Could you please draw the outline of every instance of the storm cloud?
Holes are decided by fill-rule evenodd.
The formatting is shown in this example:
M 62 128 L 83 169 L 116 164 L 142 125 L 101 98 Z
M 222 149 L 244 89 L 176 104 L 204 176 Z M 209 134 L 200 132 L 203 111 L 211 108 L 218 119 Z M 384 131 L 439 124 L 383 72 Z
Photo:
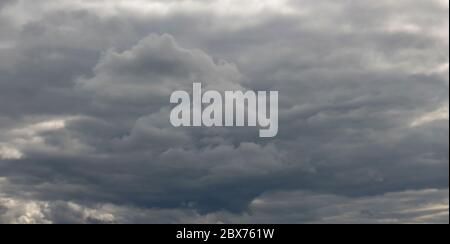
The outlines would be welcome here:
M 0 1 L 0 146 L 0 222 L 5 223 L 430 223 L 448 223 L 449 133 L 449 78 L 448 0 L 354 1 L 267 0 L 263 1 L 188 0 L 184 1 L 99 0 L 41 1 Z M 191 90 L 193 82 L 202 82 L 205 89 L 226 90 L 277 90 L 280 95 L 280 125 L 278 137 L 262 140 L 254 128 L 173 128 L 169 122 L 171 93 L 176 90 Z

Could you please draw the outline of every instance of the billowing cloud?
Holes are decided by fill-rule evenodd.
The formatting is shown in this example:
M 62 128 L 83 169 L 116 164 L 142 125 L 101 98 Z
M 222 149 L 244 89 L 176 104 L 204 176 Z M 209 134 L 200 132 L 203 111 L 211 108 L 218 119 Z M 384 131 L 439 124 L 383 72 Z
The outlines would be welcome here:
M 226 89 L 241 88 L 238 83 L 242 76 L 234 65 L 222 60 L 217 63 L 209 56 L 202 51 L 183 49 L 177 44 L 172 36 L 166 34 L 161 36 L 152 35 L 142 40 L 134 47 L 122 53 L 111 51 L 106 53 L 94 70 L 95 74 L 94 78 L 80 81 L 80 86 L 86 90 L 91 91 L 99 98 L 110 104 L 115 102 L 123 104 L 130 103 L 134 105 L 141 103 L 155 106 L 159 108 L 167 104 L 167 99 L 174 90 L 181 89 L 188 90 L 194 82 L 202 82 L 218 89 Z
M 0 3 L 0 58 L 0 222 L 25 223 L 116 223 L 149 222 L 180 223 L 337 222 L 448 222 L 448 98 L 448 2 L 410 0 L 394 1 L 247 1 L 243 3 L 232 1 L 120 1 L 40 1 L 19 0 Z M 205 89 L 225 90 L 229 89 L 276 90 L 280 92 L 280 131 L 275 139 L 260 139 L 255 128 L 173 128 L 169 123 L 170 93 L 180 89 L 190 91 L 193 82 L 202 82 Z
M 386 194 L 381 196 L 361 198 L 347 198 L 340 196 L 295 191 L 287 192 L 273 192 L 257 198 L 250 203 L 248 212 L 243 214 L 235 214 L 224 211 L 202 214 L 194 209 L 144 209 L 110 204 L 82 205 L 71 202 L 57 201 L 53 202 L 33 201 L 9 198 L 0 196 L 0 223 L 19 223 L 23 224 L 34 223 L 44 224 L 53 223 L 104 223 L 108 224 L 115 223 L 166 223 L 173 224 L 186 222 L 200 224 L 237 223 L 351 223 L 372 223 L 385 224 L 408 223 L 448 223 L 448 190 L 421 190 Z

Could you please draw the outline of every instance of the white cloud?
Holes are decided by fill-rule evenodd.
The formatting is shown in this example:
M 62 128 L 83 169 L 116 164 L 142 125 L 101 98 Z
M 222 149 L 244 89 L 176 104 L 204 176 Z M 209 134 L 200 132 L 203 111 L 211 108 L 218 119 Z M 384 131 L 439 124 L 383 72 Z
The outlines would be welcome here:
M 1 143 L 0 144 L 0 159 L 10 160 L 13 159 L 19 159 L 23 157 L 22 153 L 16 148 L 12 147 L 12 146 Z
M 245 15 L 253 15 L 265 12 L 272 12 L 286 14 L 290 14 L 295 13 L 295 10 L 289 6 L 289 1 L 285 0 L 249 0 L 245 1 L 231 0 L 203 1 L 199 0 L 170 1 L 152 0 L 116 0 L 112 1 L 96 0 L 79 0 L 77 1 L 63 2 L 63 6 L 67 6 L 80 8 L 93 9 L 103 11 L 108 14 L 117 14 L 124 10 L 132 11 L 137 13 L 146 14 L 166 15 L 178 12 L 205 12 L 228 16 L 232 15 L 236 15 L 240 16 Z M 56 3 L 52 6 L 61 6 L 60 3 Z
M 299 191 L 277 192 L 266 194 L 254 200 L 250 206 L 250 214 L 243 218 L 248 218 L 247 222 L 256 221 L 261 222 L 274 221 L 280 223 L 304 222 L 323 223 L 433 223 L 448 223 L 449 212 L 449 200 L 448 189 L 440 190 L 434 190 L 431 189 L 427 190 L 399 192 L 370 197 L 352 198 L 327 194 L 316 194 Z M 279 216 L 269 216 L 274 212 L 279 212 Z
M 64 134 L 67 124 L 70 122 L 76 121 L 80 117 L 65 117 L 49 119 L 37 122 L 30 122 L 17 128 L 13 128 L 4 132 L 3 137 L 0 142 L 0 158 L 4 159 L 15 160 L 25 158 L 27 157 L 26 153 L 31 151 L 36 152 L 56 154 L 67 153 L 71 154 L 85 152 L 89 150 L 87 146 L 79 142 L 76 138 L 72 138 L 70 135 Z M 48 145 L 46 135 L 49 133 L 60 133 L 65 139 L 55 144 Z
M 34 136 L 40 133 L 48 131 L 52 131 L 59 130 L 65 128 L 67 122 L 71 120 L 70 118 L 65 118 L 61 119 L 53 119 L 28 125 L 22 128 L 14 129 L 13 129 L 11 133 L 15 135 L 22 136 Z
M 435 111 L 428 113 L 417 118 L 410 124 L 411 127 L 415 127 L 430 123 L 435 121 L 444 120 L 449 120 L 449 106 L 447 105 L 445 105 Z

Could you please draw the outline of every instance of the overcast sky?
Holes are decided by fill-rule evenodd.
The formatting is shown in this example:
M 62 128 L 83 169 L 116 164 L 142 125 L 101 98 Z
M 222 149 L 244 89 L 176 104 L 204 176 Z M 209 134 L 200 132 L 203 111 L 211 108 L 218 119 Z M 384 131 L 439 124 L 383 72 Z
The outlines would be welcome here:
M 447 0 L 235 0 L 0 0 L 0 223 L 449 223 L 449 4 Z M 170 123 L 170 94 L 177 89 L 190 90 L 193 82 L 200 82 L 207 89 L 279 90 L 280 132 L 276 138 L 260 139 L 256 128 L 173 128 Z

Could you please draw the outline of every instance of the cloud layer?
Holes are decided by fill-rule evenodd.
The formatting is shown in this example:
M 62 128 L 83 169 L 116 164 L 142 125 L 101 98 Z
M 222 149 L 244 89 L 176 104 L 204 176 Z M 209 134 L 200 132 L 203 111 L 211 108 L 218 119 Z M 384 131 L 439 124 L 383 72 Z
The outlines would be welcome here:
M 239 223 L 420 222 L 448 222 L 449 132 L 448 126 L 449 80 L 448 2 L 439 0 L 363 1 L 247 1 L 242 5 L 234 1 L 119 1 L 45 1 L 0 1 L 0 59 L 0 222 L 10 223 L 187 223 Z M 280 91 L 280 131 L 275 139 L 260 139 L 256 129 L 240 128 L 171 128 L 169 95 L 175 90 L 190 90 L 193 82 L 199 81 L 208 89 L 224 90 L 230 89 L 275 90 Z

